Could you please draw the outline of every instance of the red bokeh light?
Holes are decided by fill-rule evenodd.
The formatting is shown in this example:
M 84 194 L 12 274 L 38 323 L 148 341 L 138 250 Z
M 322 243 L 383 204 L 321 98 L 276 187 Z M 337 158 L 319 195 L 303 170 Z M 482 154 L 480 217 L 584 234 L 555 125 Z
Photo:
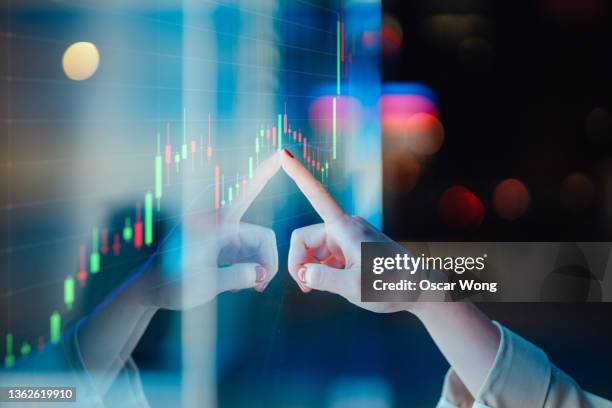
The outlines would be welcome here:
M 399 34 L 389 27 L 382 27 L 383 52 L 386 50 L 390 52 L 394 52 L 398 51 L 401 47 L 402 43 L 402 39 Z
M 444 192 L 439 201 L 439 212 L 442 219 L 446 222 L 448 226 L 454 229 L 471 230 L 477 229 L 483 221 L 484 215 L 484 207 L 479 198 L 464 186 L 453 186 Z
M 386 14 L 383 17 L 381 33 L 381 44 L 382 42 L 381 52 L 383 59 L 388 60 L 394 59 L 400 54 L 403 40 L 403 30 L 399 21 L 394 16 Z
M 435 116 L 439 115 L 436 104 L 429 99 L 423 96 L 414 94 L 387 94 L 380 97 L 380 108 L 382 123 L 382 130 L 386 135 L 402 134 L 408 125 L 407 123 L 414 114 L 424 113 Z

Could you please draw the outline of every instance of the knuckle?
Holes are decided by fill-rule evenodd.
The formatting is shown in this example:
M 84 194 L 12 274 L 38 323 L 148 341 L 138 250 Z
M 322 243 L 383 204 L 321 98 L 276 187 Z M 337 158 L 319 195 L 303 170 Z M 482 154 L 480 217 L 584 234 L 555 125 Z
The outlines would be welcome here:
M 275 245 L 276 243 L 276 236 L 275 232 L 271 229 L 267 229 L 266 232 L 266 236 L 268 241 Z
M 301 240 L 302 234 L 302 228 L 298 228 L 300 229 L 297 229 L 292 232 L 290 241 L 292 246 L 296 244 Z

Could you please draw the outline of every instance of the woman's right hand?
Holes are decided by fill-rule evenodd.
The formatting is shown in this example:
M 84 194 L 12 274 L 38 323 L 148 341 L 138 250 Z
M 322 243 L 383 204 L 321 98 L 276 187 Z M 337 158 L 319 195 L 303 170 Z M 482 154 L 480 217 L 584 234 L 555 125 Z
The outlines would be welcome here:
M 347 216 L 321 184 L 296 160 L 288 154 L 282 154 L 281 166 L 296 183 L 325 222 L 295 230 L 292 236 L 288 259 L 289 272 L 305 293 L 313 289 L 339 294 L 357 306 L 374 312 L 385 313 L 406 310 L 416 315 L 421 321 L 461 380 L 473 395 L 477 395 L 493 364 L 500 342 L 500 331 L 470 302 L 444 302 L 444 298 L 416 292 L 414 302 L 361 302 L 361 242 L 373 241 L 391 242 L 391 240 L 361 218 Z M 428 272 L 418 271 L 414 279 L 447 279 L 436 271 Z M 406 250 L 398 245 L 399 252 Z
M 361 242 L 394 242 L 362 218 L 347 215 L 326 190 L 310 173 L 302 164 L 286 151 L 281 157 L 281 165 L 284 170 L 294 181 L 307 198 L 324 222 L 320 224 L 316 224 L 294 230 L 292 234 L 288 258 L 288 270 L 303 292 L 308 292 L 313 289 L 331 292 L 342 296 L 355 305 L 374 312 L 387 313 L 406 310 L 410 303 L 406 302 L 361 302 Z

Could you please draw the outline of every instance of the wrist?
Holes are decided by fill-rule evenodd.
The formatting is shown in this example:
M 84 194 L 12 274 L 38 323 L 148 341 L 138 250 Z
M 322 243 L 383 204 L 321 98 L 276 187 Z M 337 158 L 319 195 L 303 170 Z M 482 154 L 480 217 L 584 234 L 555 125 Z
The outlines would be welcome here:
M 151 296 L 154 291 L 148 290 L 142 279 L 138 279 L 125 287 L 117 297 L 117 304 L 121 307 L 125 307 L 144 314 L 152 314 L 159 310 Z
M 436 319 L 447 314 L 449 307 L 452 307 L 452 302 L 415 302 L 405 309 L 413 314 L 420 320 L 422 324 L 426 326 Z

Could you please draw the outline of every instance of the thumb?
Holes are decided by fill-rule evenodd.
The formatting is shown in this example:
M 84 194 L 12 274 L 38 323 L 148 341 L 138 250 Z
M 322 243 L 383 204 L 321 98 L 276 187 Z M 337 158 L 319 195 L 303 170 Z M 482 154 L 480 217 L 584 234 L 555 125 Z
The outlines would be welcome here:
M 254 287 L 261 284 L 266 280 L 268 273 L 264 267 L 257 263 L 237 263 L 226 267 L 221 267 L 217 269 L 217 288 L 219 293 L 231 290 L 239 290 Z
M 360 296 L 360 271 L 357 269 L 337 269 L 323 264 L 313 263 L 309 263 L 304 265 L 298 272 L 298 277 L 303 284 L 309 288 L 326 291 L 338 294 L 350 300 L 358 299 Z

